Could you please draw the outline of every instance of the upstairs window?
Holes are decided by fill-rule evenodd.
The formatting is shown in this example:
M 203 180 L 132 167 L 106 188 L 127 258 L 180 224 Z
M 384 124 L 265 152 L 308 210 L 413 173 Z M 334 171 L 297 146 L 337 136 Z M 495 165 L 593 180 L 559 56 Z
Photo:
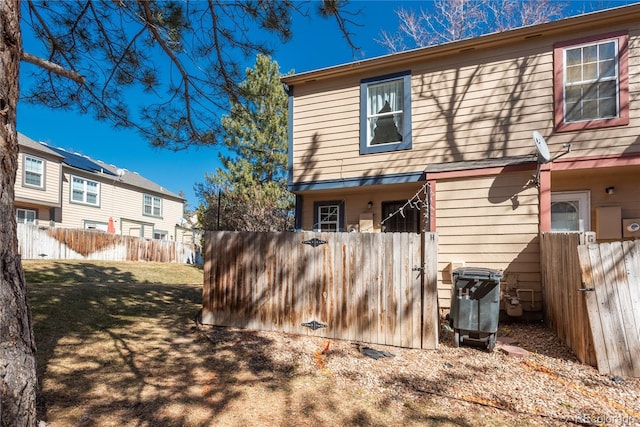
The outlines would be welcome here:
M 24 156 L 24 184 L 31 187 L 44 188 L 44 161 L 41 159 L 29 156 Z
M 554 55 L 555 79 L 555 116 L 557 131 L 567 131 L 628 124 L 628 58 L 627 51 L 628 35 L 619 33 L 589 38 L 560 44 L 555 47 Z
M 100 198 L 100 183 L 98 182 L 75 176 L 71 176 L 71 201 L 77 203 L 85 204 L 95 206 L 99 206 Z
M 162 216 L 162 201 L 160 197 L 145 194 L 144 197 L 144 204 L 143 202 L 144 207 L 143 211 L 144 215 L 158 217 Z
M 412 148 L 411 135 L 411 84 L 410 73 L 406 72 L 377 78 L 362 80 L 361 85 L 361 100 L 360 104 L 361 114 L 360 145 L 360 153 L 365 154 L 408 149 Z
M 343 230 L 344 226 L 344 203 L 341 201 L 330 201 L 328 202 L 318 202 L 314 203 L 314 223 L 313 230 L 323 232 L 338 232 Z

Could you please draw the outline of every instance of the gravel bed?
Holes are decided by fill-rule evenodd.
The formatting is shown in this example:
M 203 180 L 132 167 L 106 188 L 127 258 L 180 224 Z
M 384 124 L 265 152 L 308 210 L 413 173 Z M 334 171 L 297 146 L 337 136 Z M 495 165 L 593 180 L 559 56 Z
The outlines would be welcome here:
M 254 371 L 269 370 L 288 376 L 301 375 L 328 375 L 346 387 L 358 386 L 370 390 L 381 399 L 395 400 L 399 406 L 408 398 L 430 397 L 437 400 L 438 404 L 450 406 L 451 411 L 485 411 L 489 414 L 508 411 L 517 420 L 537 420 L 542 425 L 623 425 L 640 426 L 640 379 L 612 377 L 600 374 L 595 368 L 580 363 L 570 351 L 542 324 L 514 323 L 500 326 L 498 335 L 508 337 L 529 353 L 524 357 L 514 357 L 503 352 L 499 343 L 493 352 L 478 348 L 464 346 L 457 348 L 452 344 L 452 332 L 441 331 L 439 350 L 418 350 L 282 333 L 202 326 L 198 327 L 213 344 L 219 346 L 242 346 L 248 349 L 246 365 Z M 367 347 L 387 355 L 377 359 L 367 356 Z M 257 350 L 263 343 L 268 343 L 268 351 Z

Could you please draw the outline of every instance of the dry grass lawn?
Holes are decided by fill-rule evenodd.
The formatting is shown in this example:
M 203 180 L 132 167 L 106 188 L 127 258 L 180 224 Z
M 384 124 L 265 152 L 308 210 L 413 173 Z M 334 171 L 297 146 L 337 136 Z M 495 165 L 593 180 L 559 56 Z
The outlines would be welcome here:
M 603 424 L 634 425 L 640 421 L 640 381 L 629 379 L 615 381 L 580 363 L 542 326 L 502 327 L 501 332 L 524 341 L 532 355 L 524 360 L 470 348 L 452 348 L 445 334 L 440 350 L 434 352 L 375 346 L 396 356 L 374 360 L 359 353 L 356 343 L 332 341 L 317 337 L 202 326 L 196 328 L 193 318 L 201 306 L 202 271 L 192 266 L 174 264 L 24 261 L 37 345 L 40 388 L 38 403 L 40 418 L 51 426 L 405 426 L 417 425 L 478 426 L 599 425 Z

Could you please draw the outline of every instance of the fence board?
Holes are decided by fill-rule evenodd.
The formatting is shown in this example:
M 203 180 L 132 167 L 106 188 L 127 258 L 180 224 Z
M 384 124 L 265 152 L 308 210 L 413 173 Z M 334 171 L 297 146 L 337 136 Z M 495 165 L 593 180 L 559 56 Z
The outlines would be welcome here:
M 584 363 L 592 365 L 597 364 L 587 309 L 588 299 L 584 292 L 578 290 L 583 288 L 583 276 L 580 270 L 580 262 L 578 258 L 578 246 L 588 237 L 584 234 L 578 233 L 542 233 L 540 237 L 540 250 L 542 285 L 544 301 L 545 321 L 551 330 L 558 336 L 560 340 L 573 350 L 579 360 Z
M 437 258 L 437 239 L 430 238 L 428 246 L 429 259 L 425 258 L 420 235 L 405 233 L 268 233 L 206 232 L 205 237 L 206 244 L 205 283 L 203 294 L 203 323 L 225 326 L 249 327 L 253 329 L 276 330 L 333 338 L 417 348 L 435 348 L 437 344 L 437 317 L 431 325 L 432 316 L 425 317 L 425 313 L 437 313 L 437 299 L 432 295 L 436 286 Z M 300 325 L 314 320 L 328 327 L 314 331 Z M 301 243 L 315 238 L 328 242 L 317 247 Z M 412 269 L 424 265 L 424 272 Z M 426 289 L 430 290 L 430 297 L 423 295 Z M 423 285 L 425 279 L 434 282 Z
M 42 259 L 57 260 L 62 259 L 116 261 L 138 261 L 187 263 L 196 261 L 196 245 L 165 240 L 151 240 L 129 236 L 118 235 L 101 232 L 78 229 L 54 228 L 44 227 L 28 224 L 17 224 L 18 249 L 22 259 Z
M 594 290 L 587 293 L 588 309 L 598 368 L 600 372 L 613 375 L 640 377 L 640 311 L 636 303 L 640 297 L 640 281 L 637 273 L 638 245 L 627 242 L 614 242 L 597 244 L 582 245 L 578 248 L 585 286 Z

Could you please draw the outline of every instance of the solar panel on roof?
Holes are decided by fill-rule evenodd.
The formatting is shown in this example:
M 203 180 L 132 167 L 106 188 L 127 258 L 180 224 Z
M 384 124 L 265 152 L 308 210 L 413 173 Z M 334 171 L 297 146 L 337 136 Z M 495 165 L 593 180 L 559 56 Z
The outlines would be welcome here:
M 90 159 L 79 154 L 71 153 L 59 148 L 49 146 L 49 148 L 63 156 L 64 156 L 63 162 L 69 166 L 79 169 L 91 172 L 102 172 L 109 175 L 116 176 L 113 172 L 101 166 Z

